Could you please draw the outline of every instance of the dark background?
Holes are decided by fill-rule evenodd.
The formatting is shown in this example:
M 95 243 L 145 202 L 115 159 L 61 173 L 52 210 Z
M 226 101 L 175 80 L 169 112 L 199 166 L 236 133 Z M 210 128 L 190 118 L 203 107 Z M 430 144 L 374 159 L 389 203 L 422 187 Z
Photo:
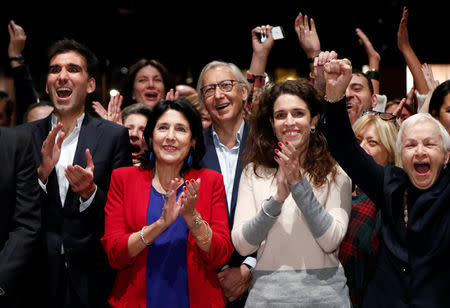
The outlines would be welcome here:
M 201 68 L 211 60 L 222 60 L 235 63 L 242 69 L 248 69 L 251 57 L 251 29 L 262 24 L 281 25 L 287 38 L 276 42 L 270 56 L 267 70 L 271 75 L 277 67 L 295 68 L 300 76 L 308 76 L 308 66 L 294 30 L 294 21 L 299 11 L 314 18 L 323 50 L 336 50 L 340 57 L 348 57 L 357 68 L 367 63 L 367 57 L 363 47 L 359 43 L 354 28 L 359 27 L 366 33 L 381 56 L 381 92 L 392 96 L 403 95 L 405 91 L 405 62 L 397 47 L 396 37 L 403 6 L 409 6 L 409 32 L 410 42 L 422 63 L 450 63 L 450 54 L 448 50 L 449 26 L 448 10 L 444 6 L 447 1 L 340 1 L 273 1 L 269 4 L 261 1 L 234 1 L 177 3 L 168 1 L 134 5 L 129 1 L 118 6 L 101 2 L 61 2 L 54 5 L 38 4 L 2 5 L 0 16 L 0 53 L 1 57 L 0 70 L 8 75 L 7 47 L 9 40 L 7 25 L 11 19 L 23 27 L 28 37 L 24 54 L 33 76 L 36 88 L 40 94 L 44 88 L 47 63 L 45 53 L 48 46 L 55 40 L 65 37 L 73 38 L 88 45 L 99 57 L 103 79 L 98 82 L 103 93 L 113 87 L 119 87 L 124 75 L 119 71 L 123 67 L 128 67 L 141 57 L 156 58 L 166 66 L 178 83 L 187 83 L 186 78 L 191 77 L 194 88 Z

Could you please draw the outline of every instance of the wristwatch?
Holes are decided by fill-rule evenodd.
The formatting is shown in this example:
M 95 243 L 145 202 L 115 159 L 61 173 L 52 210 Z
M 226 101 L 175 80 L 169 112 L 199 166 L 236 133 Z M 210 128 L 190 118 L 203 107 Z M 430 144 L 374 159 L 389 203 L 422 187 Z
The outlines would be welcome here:
M 12 61 L 16 61 L 20 64 L 23 65 L 25 62 L 25 60 L 23 56 L 21 55 L 20 55 L 13 57 L 9 57 L 9 61 L 12 62 Z

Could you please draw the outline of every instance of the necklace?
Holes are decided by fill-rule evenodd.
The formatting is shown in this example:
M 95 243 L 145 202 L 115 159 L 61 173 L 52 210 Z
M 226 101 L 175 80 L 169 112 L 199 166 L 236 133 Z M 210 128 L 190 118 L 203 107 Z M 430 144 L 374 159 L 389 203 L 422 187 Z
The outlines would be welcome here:
M 405 189 L 403 198 L 404 212 L 404 218 L 405 228 L 407 228 L 408 220 L 408 214 L 407 201 L 408 193 L 408 189 Z
M 153 185 L 155 186 L 155 190 L 159 192 L 162 196 L 165 201 L 167 201 L 169 193 L 162 185 L 159 180 L 160 179 L 156 177 L 156 180 L 155 180 Z M 159 185 L 158 186 L 158 188 L 157 188 L 155 184 Z

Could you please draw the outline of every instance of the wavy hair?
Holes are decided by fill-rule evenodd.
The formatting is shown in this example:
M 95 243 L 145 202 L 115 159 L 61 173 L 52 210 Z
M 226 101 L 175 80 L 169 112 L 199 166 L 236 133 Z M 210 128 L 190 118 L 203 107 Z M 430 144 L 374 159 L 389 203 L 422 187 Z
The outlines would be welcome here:
M 251 122 L 249 135 L 243 155 L 244 166 L 252 162 L 254 165 L 254 172 L 256 176 L 260 176 L 257 171 L 259 167 L 278 169 L 278 165 L 273 157 L 273 152 L 279 142 L 272 127 L 271 121 L 273 117 L 274 104 L 278 97 L 284 94 L 289 94 L 294 95 L 302 99 L 306 103 L 312 118 L 322 112 L 323 108 L 323 101 L 319 94 L 310 81 L 304 78 L 293 80 L 289 80 L 278 83 L 264 90 L 260 98 L 259 107 L 250 119 Z M 311 133 L 308 141 L 307 152 L 302 167 L 309 175 L 314 186 L 318 187 L 326 183 L 328 174 L 331 174 L 331 179 L 334 180 L 337 170 L 335 161 L 329 152 L 327 143 L 325 138 L 319 127 L 316 127 L 316 131 Z

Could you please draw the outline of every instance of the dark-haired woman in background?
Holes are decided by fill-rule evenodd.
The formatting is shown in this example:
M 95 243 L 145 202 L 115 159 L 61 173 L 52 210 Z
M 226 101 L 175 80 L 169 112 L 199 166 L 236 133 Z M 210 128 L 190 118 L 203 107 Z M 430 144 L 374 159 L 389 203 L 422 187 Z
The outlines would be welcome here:
M 233 249 L 229 235 L 223 179 L 219 173 L 208 169 L 200 169 L 198 164 L 205 151 L 203 142 L 200 115 L 192 104 L 182 99 L 161 101 L 153 108 L 153 116 L 149 121 L 143 134 L 149 149 L 141 167 L 120 168 L 113 173 L 106 207 L 105 234 L 102 240 L 112 266 L 119 270 L 109 302 L 114 307 L 224 307 L 225 301 L 216 272 L 231 256 Z
M 446 129 L 450 135 L 450 80 L 447 80 L 435 88 L 431 97 L 429 107 L 429 113 L 434 117 L 441 122 L 441 123 Z

